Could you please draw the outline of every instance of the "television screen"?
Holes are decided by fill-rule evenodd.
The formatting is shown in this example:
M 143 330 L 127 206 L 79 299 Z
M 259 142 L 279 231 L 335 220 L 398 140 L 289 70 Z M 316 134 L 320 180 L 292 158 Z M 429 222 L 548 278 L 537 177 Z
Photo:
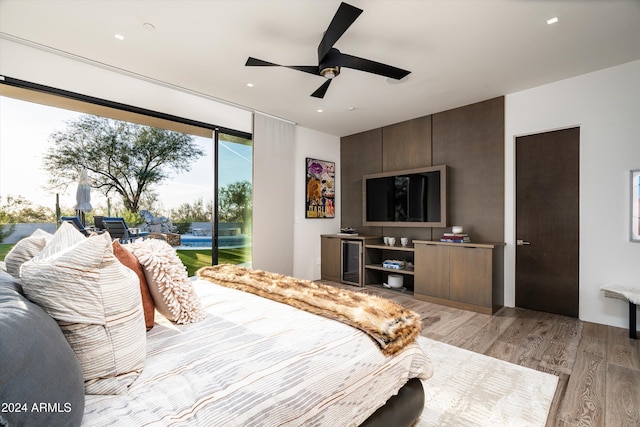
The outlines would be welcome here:
M 445 201 L 444 194 L 446 188 L 443 184 L 444 167 L 433 167 L 363 176 L 364 192 L 365 225 L 378 225 L 369 223 L 442 223 L 445 210 L 441 209 Z

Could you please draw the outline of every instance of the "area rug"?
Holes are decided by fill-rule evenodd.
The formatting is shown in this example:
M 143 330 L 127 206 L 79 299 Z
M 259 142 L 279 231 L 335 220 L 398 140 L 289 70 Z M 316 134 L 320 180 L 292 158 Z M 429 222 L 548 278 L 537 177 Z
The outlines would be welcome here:
M 415 427 L 438 426 L 510 426 L 539 426 L 544 427 L 558 381 L 556 376 L 531 369 L 465 350 L 420 336 L 417 340 L 429 356 L 434 366 L 434 376 L 423 383 L 425 391 L 425 408 Z

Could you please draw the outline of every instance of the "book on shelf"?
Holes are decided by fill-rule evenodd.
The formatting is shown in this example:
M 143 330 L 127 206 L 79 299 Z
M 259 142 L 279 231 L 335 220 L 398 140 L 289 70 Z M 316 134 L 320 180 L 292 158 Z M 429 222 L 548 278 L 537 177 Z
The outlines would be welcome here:
M 440 240 L 441 242 L 458 243 L 470 243 L 471 241 L 469 234 L 465 233 L 443 233 L 443 235 Z
M 386 260 L 382 263 L 383 268 L 395 269 L 400 270 L 405 268 L 406 264 L 406 262 L 402 260 Z

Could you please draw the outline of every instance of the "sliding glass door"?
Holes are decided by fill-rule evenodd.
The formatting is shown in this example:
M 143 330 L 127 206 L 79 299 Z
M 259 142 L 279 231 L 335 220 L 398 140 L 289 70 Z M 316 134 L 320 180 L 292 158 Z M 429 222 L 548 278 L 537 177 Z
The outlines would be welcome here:
M 88 225 L 94 226 L 94 217 L 121 216 L 133 227 L 160 227 L 167 223 L 168 229 L 148 230 L 173 235 L 170 240 L 192 275 L 200 266 L 224 263 L 251 265 L 252 253 L 252 173 L 253 148 L 251 135 L 183 119 L 151 112 L 121 110 L 122 106 L 103 100 L 70 99 L 71 94 L 51 88 L 47 91 L 0 84 L 0 154 L 0 216 L 11 213 L 11 222 L 36 222 L 53 232 L 61 215 L 74 215 L 76 179 L 72 179 L 61 173 L 42 174 L 50 150 L 64 148 L 78 139 L 86 145 L 89 138 L 72 138 L 82 130 L 85 134 L 99 126 L 83 126 L 89 121 L 104 125 L 98 129 L 114 130 L 125 129 L 128 135 L 138 132 L 140 137 L 130 144 L 135 147 L 153 139 L 157 153 L 163 141 L 175 151 L 162 157 L 165 167 L 155 181 L 130 195 L 126 190 L 104 192 L 104 188 L 117 188 L 119 182 L 136 183 L 142 179 L 134 172 L 147 169 L 131 162 L 142 157 L 140 149 L 132 149 L 126 160 L 123 149 L 106 150 L 105 145 L 77 150 L 68 168 L 55 167 L 76 175 L 83 169 L 88 169 L 92 185 L 92 207 L 86 217 Z M 94 162 L 112 152 L 114 158 L 105 160 L 104 165 L 120 165 L 132 163 L 122 179 L 100 165 L 90 168 L 85 157 Z M 125 139 L 104 137 L 99 141 L 94 130 L 95 144 L 107 144 L 103 141 Z M 38 213 L 24 220 L 26 211 Z M 105 183 L 99 180 L 106 175 L 112 180 Z M 59 140 L 70 141 L 63 144 L 53 144 Z M 53 188 L 52 178 L 59 178 Z
M 219 264 L 225 263 L 251 266 L 252 242 L 252 193 L 253 147 L 251 140 L 218 132 L 213 136 L 216 143 L 216 193 L 216 237 L 213 241 L 218 243 L 213 252 L 213 264 Z

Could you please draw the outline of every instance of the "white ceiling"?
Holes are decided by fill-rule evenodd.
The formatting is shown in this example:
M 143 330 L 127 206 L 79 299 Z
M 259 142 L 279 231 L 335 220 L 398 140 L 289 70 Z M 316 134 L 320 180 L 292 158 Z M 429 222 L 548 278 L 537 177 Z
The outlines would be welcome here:
M 0 0 L 0 33 L 13 39 L 22 39 L 221 99 L 244 107 L 288 119 L 306 127 L 342 136 L 492 98 L 619 64 L 640 59 L 640 0 L 347 0 L 365 11 L 334 46 L 343 52 L 413 71 L 404 82 L 389 84 L 385 78 L 345 68 L 331 85 L 323 100 L 308 96 L 324 82 L 324 78 L 284 68 L 243 66 L 249 56 L 285 65 L 317 65 L 317 45 L 341 1 L 329 0 Z M 550 26 L 546 21 L 556 15 L 560 21 Z M 114 38 L 115 32 L 126 36 L 122 42 Z M 150 23 L 156 28 L 148 31 L 143 24 Z

